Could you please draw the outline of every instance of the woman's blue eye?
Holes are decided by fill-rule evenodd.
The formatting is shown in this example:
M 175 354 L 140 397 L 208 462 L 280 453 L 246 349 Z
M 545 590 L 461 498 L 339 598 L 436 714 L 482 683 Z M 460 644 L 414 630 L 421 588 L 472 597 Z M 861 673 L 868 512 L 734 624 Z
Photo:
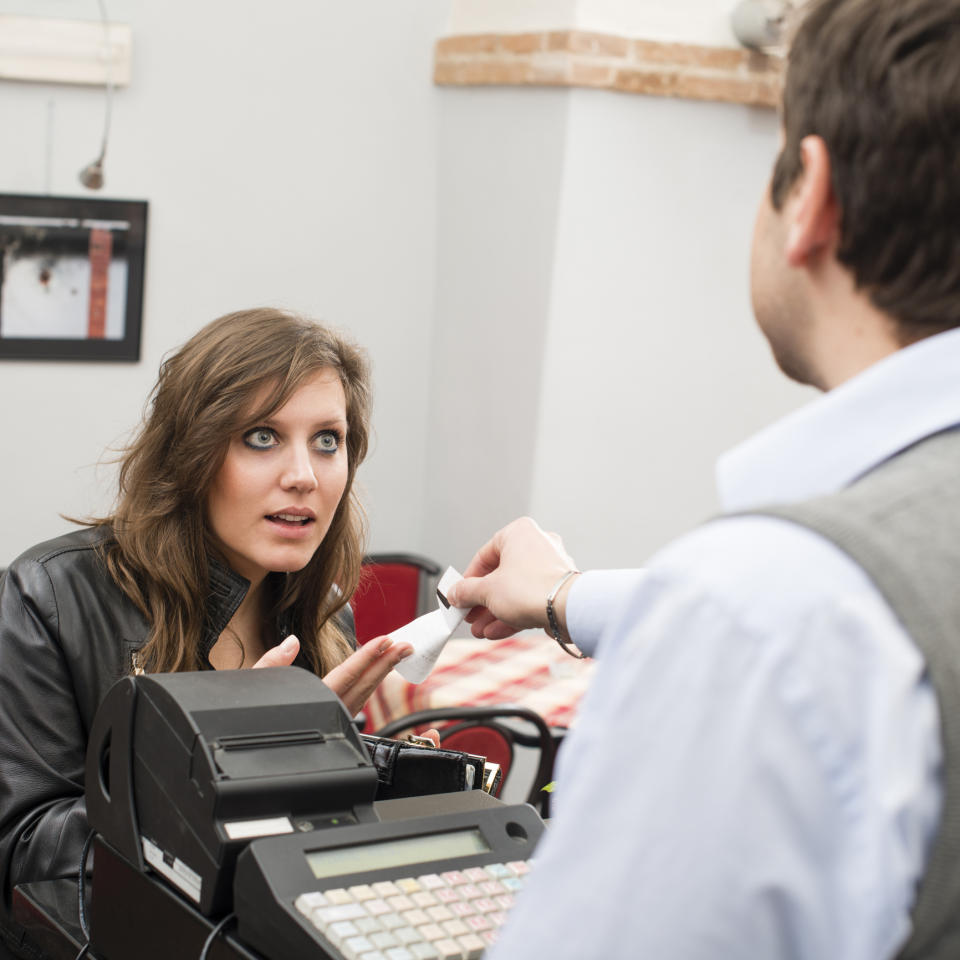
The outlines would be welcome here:
M 319 451 L 325 453 L 335 453 L 339 448 L 341 437 L 336 431 L 324 431 L 316 436 L 314 440 L 315 448 Z
M 276 436 L 272 430 L 265 428 L 256 428 L 247 432 L 243 437 L 243 441 L 247 446 L 258 450 L 267 449 L 276 445 L 277 441 Z

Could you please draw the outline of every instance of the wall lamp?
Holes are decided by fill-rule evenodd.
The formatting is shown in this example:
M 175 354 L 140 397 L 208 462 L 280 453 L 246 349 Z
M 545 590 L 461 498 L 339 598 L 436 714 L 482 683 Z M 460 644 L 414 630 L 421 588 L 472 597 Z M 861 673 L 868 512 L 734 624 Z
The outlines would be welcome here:
M 790 21 L 790 17 L 797 5 L 795 0 L 741 0 L 734 9 L 731 16 L 731 26 L 738 41 L 747 48 L 766 53 L 782 51 L 786 41 L 787 28 Z
M 85 187 L 92 190 L 98 190 L 102 188 L 104 181 L 104 163 L 108 142 L 112 107 L 113 87 L 112 67 L 109 52 L 110 41 L 108 16 L 104 0 L 98 0 L 104 36 L 105 98 L 105 115 L 101 147 L 98 157 L 85 166 L 80 172 L 78 178 L 81 184 Z

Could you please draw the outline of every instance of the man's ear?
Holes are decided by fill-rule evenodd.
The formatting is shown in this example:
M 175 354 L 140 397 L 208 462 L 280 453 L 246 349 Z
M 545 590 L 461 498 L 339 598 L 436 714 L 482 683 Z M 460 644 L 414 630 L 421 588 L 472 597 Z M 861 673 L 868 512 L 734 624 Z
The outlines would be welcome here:
M 800 145 L 802 172 L 792 189 L 785 205 L 787 223 L 786 254 L 789 265 L 797 267 L 802 266 L 834 244 L 838 227 L 838 209 L 832 186 L 830 156 L 825 142 L 819 136 L 811 135 L 804 138 Z

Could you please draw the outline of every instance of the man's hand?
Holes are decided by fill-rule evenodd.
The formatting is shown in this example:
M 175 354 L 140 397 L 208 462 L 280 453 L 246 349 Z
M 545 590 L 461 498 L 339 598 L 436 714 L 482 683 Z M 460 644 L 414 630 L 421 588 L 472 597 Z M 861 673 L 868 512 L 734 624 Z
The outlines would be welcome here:
M 448 599 L 453 606 L 473 608 L 466 618 L 471 625 L 474 636 L 502 640 L 520 629 L 534 627 L 547 628 L 545 602 L 549 593 L 565 572 L 576 569 L 576 564 L 566 552 L 559 537 L 545 532 L 530 518 L 522 518 L 501 529 L 473 558 L 465 571 L 464 578 L 449 590 Z M 563 622 L 563 603 L 558 601 L 556 608 Z
M 412 647 L 406 643 L 394 644 L 390 637 L 381 637 L 367 642 L 343 662 L 329 671 L 323 678 L 324 683 L 340 697 L 351 716 L 359 712 L 376 687 L 397 664 L 412 652 Z M 254 664 L 254 668 L 288 666 L 295 660 L 300 648 L 299 640 L 291 635 L 277 646 L 270 649 Z

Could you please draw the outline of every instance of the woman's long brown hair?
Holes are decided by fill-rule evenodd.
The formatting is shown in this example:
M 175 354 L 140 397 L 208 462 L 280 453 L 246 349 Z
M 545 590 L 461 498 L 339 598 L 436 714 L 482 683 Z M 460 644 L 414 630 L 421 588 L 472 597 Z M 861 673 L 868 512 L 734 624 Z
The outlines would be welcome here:
M 228 314 L 212 322 L 163 362 L 140 431 L 120 458 L 118 497 L 113 514 L 96 522 L 110 525 L 114 538 L 104 554 L 111 576 L 145 616 L 151 629 L 137 660 L 149 671 L 183 671 L 201 668 L 200 645 L 206 628 L 209 590 L 208 556 L 215 553 L 204 518 L 207 493 L 224 459 L 231 436 L 248 423 L 266 417 L 281 407 L 304 381 L 324 367 L 337 371 L 346 395 L 348 474 L 345 490 L 323 542 L 305 568 L 287 575 L 273 615 L 282 618 L 300 638 L 303 651 L 320 676 L 348 656 L 350 645 L 334 614 L 346 604 L 358 581 L 365 540 L 364 514 L 353 490 L 354 475 L 368 448 L 370 403 L 369 369 L 364 353 L 335 332 L 315 322 L 279 310 L 264 308 Z M 266 389 L 269 395 L 261 408 L 250 410 L 256 396 Z

